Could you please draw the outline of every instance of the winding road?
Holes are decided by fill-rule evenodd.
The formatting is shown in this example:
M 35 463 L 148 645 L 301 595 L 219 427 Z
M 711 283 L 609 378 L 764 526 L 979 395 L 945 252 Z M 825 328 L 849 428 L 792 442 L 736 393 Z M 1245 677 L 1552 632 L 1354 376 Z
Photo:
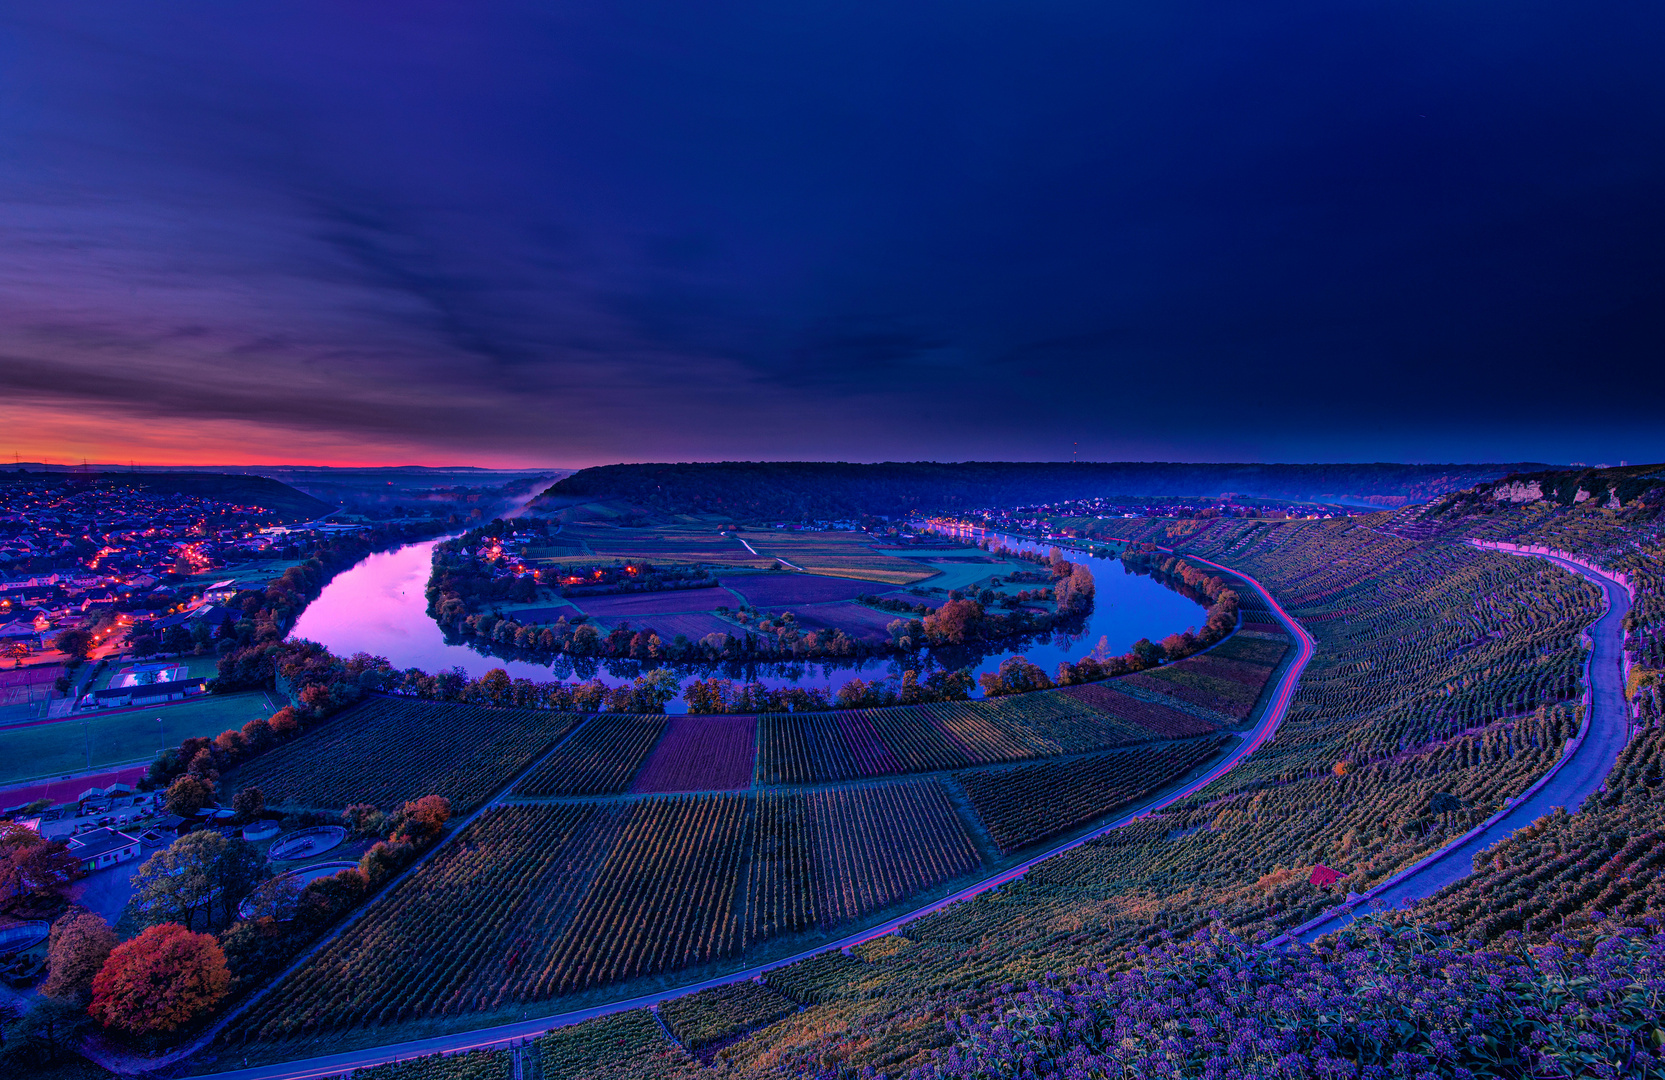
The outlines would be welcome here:
M 356 1069 L 435 1054 L 516 1046 L 555 1028 L 634 1009 L 656 1005 L 698 991 L 756 979 L 773 970 L 834 950 L 843 950 L 894 932 L 907 923 L 1021 878 L 1033 866 L 1072 850 L 1187 797 L 1229 772 L 1273 737 L 1288 710 L 1301 675 L 1316 650 L 1314 641 L 1259 582 L 1236 570 L 1193 556 L 1186 556 L 1248 582 L 1289 630 L 1298 644 L 1257 724 L 1227 754 L 1194 778 L 1182 782 L 1137 805 L 1110 823 L 979 881 L 951 895 L 851 935 L 784 958 L 678 988 L 582 1009 L 534 1017 L 512 1023 L 317 1057 L 207 1074 L 222 1080 L 309 1080 L 346 1073 Z
M 1399 906 L 1429 897 L 1472 873 L 1474 855 L 1560 806 L 1575 812 L 1588 797 L 1600 790 L 1628 740 L 1623 667 L 1624 619 L 1631 607 L 1631 595 L 1611 577 L 1554 555 L 1508 551 L 1522 557 L 1543 558 L 1596 584 L 1602 590 L 1607 610 L 1588 630 L 1593 644 L 1586 674 L 1589 705 L 1580 737 L 1570 741 L 1556 765 L 1523 796 L 1483 824 L 1361 896 L 1354 904 L 1319 917 L 1273 943 L 1295 939 L 1310 943 L 1351 923 L 1362 912 Z

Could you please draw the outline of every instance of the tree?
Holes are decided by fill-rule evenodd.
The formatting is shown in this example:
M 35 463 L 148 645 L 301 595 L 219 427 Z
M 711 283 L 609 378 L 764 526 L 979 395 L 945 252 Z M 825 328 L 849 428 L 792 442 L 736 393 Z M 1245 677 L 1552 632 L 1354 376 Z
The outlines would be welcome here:
M 1073 615 L 1084 614 L 1092 609 L 1096 592 L 1096 583 L 1088 567 L 1083 564 L 1075 564 L 1067 576 L 1060 577 L 1053 587 L 1059 615 Z
M 93 637 L 87 630 L 76 628 L 61 631 L 54 639 L 54 646 L 73 660 L 84 661 L 89 657 Z
M 89 1022 L 88 1013 L 79 1003 L 38 995 L 12 1028 L 5 1050 L 7 1060 L 34 1066 L 54 1065 L 71 1052 L 80 1032 Z
M 260 815 L 264 809 L 265 803 L 263 793 L 258 786 L 250 786 L 240 790 L 233 796 L 232 807 L 242 822 L 251 821 Z
M 0 821 L 0 898 L 29 894 L 39 896 L 62 890 L 82 875 L 81 864 L 61 841 L 47 841 L 33 828 L 7 821 Z
M 222 907 L 224 922 L 229 923 L 235 919 L 238 905 L 267 877 L 267 858 L 249 842 L 239 837 L 230 840 L 210 870 Z
M 103 1025 L 134 1034 L 172 1032 L 209 1012 L 223 999 L 229 988 L 230 975 L 224 954 L 211 935 L 193 933 L 184 926 L 171 923 L 151 927 L 135 938 L 116 947 L 94 980 L 89 1014 Z
M 396 820 L 392 831 L 396 840 L 401 839 L 405 842 L 421 846 L 437 837 L 450 815 L 449 801 L 438 795 L 428 795 L 404 804 Z
M 101 916 L 85 910 L 72 910 L 57 920 L 52 927 L 48 949 L 49 974 L 40 991 L 50 997 L 83 1003 L 90 997 L 92 981 L 118 942 L 116 935 Z
M 358 837 L 384 836 L 387 830 L 388 815 L 372 804 L 353 804 L 346 807 L 342 814 L 343 823 Z
M 216 888 L 215 865 L 229 844 L 218 832 L 199 830 L 178 838 L 169 847 L 148 858 L 131 881 L 133 889 L 128 911 L 129 917 L 136 925 L 147 926 L 176 922 L 188 926 L 193 926 L 199 913 L 211 919 L 210 909 Z
M 948 600 L 924 620 L 924 632 L 932 641 L 959 644 L 973 639 L 981 625 L 984 614 L 982 606 L 973 600 Z
M 167 789 L 165 807 L 169 813 L 184 818 L 194 817 L 200 810 L 215 805 L 214 790 L 208 781 L 197 776 L 185 775 L 173 781 Z

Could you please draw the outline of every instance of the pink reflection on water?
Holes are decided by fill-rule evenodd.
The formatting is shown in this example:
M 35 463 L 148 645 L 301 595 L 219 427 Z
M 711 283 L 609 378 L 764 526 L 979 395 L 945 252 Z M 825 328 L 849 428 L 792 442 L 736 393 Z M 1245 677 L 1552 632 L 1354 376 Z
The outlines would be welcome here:
M 486 657 L 462 646 L 446 644 L 439 626 L 426 615 L 425 587 L 430 573 L 432 552 L 437 540 L 408 545 L 397 550 L 374 554 L 336 577 L 304 611 L 289 636 L 317 641 L 341 657 L 363 652 L 388 658 L 397 668 L 419 667 L 432 673 L 460 665 L 474 678 L 496 667 L 506 668 L 511 675 L 546 681 L 554 677 L 546 666 Z

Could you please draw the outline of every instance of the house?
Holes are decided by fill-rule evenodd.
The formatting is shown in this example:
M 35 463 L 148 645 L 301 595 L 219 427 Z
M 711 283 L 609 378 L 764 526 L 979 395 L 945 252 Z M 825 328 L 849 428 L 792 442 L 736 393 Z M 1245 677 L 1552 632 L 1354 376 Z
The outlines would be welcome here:
M 227 579 L 213 584 L 204 590 L 201 597 L 205 603 L 222 603 L 232 598 L 238 590 L 234 579 Z
M 71 854 L 81 861 L 83 869 L 90 872 L 136 858 L 140 851 L 140 841 L 136 838 L 109 828 L 102 828 L 72 837 L 66 843 Z

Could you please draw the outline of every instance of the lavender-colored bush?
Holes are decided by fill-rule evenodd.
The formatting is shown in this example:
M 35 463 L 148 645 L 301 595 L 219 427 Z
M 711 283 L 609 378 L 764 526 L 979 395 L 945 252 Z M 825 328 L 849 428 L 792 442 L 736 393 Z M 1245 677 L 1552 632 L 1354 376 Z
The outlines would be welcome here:
M 1057 975 L 997 1000 L 993 1013 L 948 1022 L 957 1042 L 910 1076 L 915 1080 L 993 1080 L 1195 1077 L 1216 1080 L 1257 1077 L 1461 1080 L 1472 1077 L 1665 1077 L 1665 936 L 1656 925 L 1629 930 L 1598 924 L 1590 944 L 1558 934 L 1548 944 L 1528 947 L 1517 936 L 1489 949 L 1453 941 L 1434 927 L 1391 928 L 1367 919 L 1322 948 L 1273 949 L 1240 940 L 1217 928 L 1140 953 L 1130 971 L 1080 967 L 1070 981 Z

